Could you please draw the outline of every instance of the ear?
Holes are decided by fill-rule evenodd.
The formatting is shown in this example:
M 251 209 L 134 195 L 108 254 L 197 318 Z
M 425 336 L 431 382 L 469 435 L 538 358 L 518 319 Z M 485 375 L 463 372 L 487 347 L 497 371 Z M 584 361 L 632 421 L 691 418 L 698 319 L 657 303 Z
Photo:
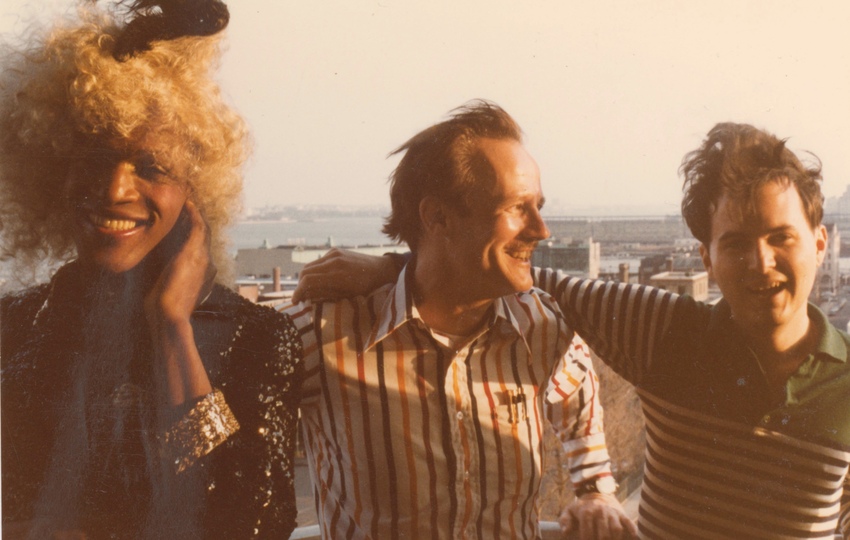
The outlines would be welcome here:
M 814 230 L 817 262 L 819 267 L 825 259 L 828 242 L 828 234 L 825 225 L 820 225 Z
M 701 242 L 699 249 L 700 255 L 705 268 L 708 273 L 710 279 L 714 279 L 711 260 L 709 247 L 702 243 Z
M 447 210 L 443 201 L 433 196 L 426 196 L 420 201 L 419 208 L 419 214 L 423 229 L 424 234 L 435 234 L 444 235 L 448 222 Z

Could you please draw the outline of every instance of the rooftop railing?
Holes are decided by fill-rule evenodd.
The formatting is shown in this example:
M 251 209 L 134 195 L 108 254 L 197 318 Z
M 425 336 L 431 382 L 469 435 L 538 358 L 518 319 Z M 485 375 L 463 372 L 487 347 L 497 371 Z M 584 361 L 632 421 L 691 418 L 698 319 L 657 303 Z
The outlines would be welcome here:
M 319 525 L 311 525 L 302 527 L 296 528 L 290 537 L 290 540 L 321 540 L 321 535 Z M 562 537 L 558 523 L 549 521 L 541 521 L 540 526 L 541 536 L 542 540 L 564 540 L 565 537 Z

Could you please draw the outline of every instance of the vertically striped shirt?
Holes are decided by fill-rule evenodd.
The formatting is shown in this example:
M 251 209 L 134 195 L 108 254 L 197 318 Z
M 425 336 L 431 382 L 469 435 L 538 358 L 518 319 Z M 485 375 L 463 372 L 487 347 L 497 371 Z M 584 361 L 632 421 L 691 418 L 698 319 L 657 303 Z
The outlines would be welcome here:
M 646 465 L 638 527 L 643 538 L 734 539 L 832 538 L 837 526 L 846 539 L 850 533 L 850 482 L 847 477 L 850 460 L 850 366 L 847 359 L 850 337 L 832 327 L 821 311 L 809 305 L 809 317 L 820 338 L 818 345 L 788 381 L 784 400 L 773 397 L 756 358 L 731 320 L 728 303 L 711 306 L 653 288 L 574 278 L 549 270 L 535 270 L 536 283 L 556 297 L 567 321 L 608 364 L 637 387 L 647 421 Z
M 285 308 L 300 329 L 304 344 L 306 377 L 300 411 L 323 538 L 535 538 L 538 533 L 538 491 L 541 479 L 543 423 L 548 416 L 567 451 L 572 482 L 612 476 L 604 438 L 597 380 L 584 344 L 574 340 L 551 297 L 535 291 L 496 299 L 486 324 L 468 344 L 455 350 L 441 344 L 419 316 L 402 273 L 397 283 L 383 287 L 368 296 L 333 303 L 301 304 Z

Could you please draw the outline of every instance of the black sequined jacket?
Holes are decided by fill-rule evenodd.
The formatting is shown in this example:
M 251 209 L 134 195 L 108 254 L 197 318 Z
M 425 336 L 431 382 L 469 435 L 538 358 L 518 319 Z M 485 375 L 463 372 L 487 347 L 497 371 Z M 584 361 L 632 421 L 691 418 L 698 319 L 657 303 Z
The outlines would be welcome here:
M 81 480 L 82 487 L 71 526 L 84 531 L 91 538 L 287 538 L 294 527 L 296 513 L 293 480 L 293 461 L 299 392 L 302 375 L 300 337 L 288 316 L 251 303 L 218 284 L 192 316 L 195 340 L 215 392 L 175 413 L 171 428 L 148 437 L 150 425 L 127 431 L 143 435 L 123 437 L 119 447 L 126 456 L 113 467 L 115 445 L 108 455 L 97 455 Z M 75 271 L 73 262 L 62 268 L 50 282 L 3 298 L 0 325 L 0 367 L 2 375 L 2 517 L 4 525 L 45 516 L 41 492 L 60 428 L 63 404 L 69 394 L 76 354 L 80 349 L 80 302 L 67 277 Z M 150 440 L 155 440 L 167 470 L 180 489 L 168 523 L 151 520 L 153 483 L 143 460 L 133 459 Z M 139 407 L 152 406 L 143 389 L 147 386 L 143 376 L 137 387 Z

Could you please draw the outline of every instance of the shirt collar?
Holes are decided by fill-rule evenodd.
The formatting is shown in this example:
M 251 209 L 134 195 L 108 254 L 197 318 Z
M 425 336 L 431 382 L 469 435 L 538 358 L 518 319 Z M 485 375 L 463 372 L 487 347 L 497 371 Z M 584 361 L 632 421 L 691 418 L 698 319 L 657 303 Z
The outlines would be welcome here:
M 531 353 L 531 349 L 526 337 L 526 332 L 522 327 L 519 321 L 529 319 L 528 315 L 523 309 L 518 299 L 520 295 L 529 294 L 524 292 L 501 297 L 494 302 L 494 317 L 492 325 L 501 320 L 503 327 L 511 330 L 520 337 L 528 352 Z M 529 362 L 533 357 L 529 354 Z
M 813 354 L 820 356 L 827 356 L 838 361 L 846 363 L 848 354 L 848 347 L 844 335 L 829 322 L 825 314 L 816 306 L 810 303 L 808 306 L 808 313 L 810 320 L 817 330 L 819 336 L 818 343 Z
M 408 321 L 421 320 L 412 298 L 412 272 L 407 272 L 411 267 L 408 263 L 400 273 L 395 284 L 389 291 L 379 312 L 369 337 L 364 344 L 364 352 L 370 349 Z
M 831 359 L 841 362 L 847 362 L 848 352 L 848 345 L 843 334 L 830 323 L 824 313 L 814 304 L 808 303 L 808 316 L 818 335 L 817 345 L 812 353 L 815 357 Z M 725 299 L 721 299 L 713 311 L 709 323 L 709 335 L 714 336 L 712 340 L 717 343 L 725 343 L 730 341 L 723 336 L 728 337 L 730 330 L 740 337 L 740 334 L 732 321 L 730 309 Z
M 412 296 L 413 284 L 413 265 L 408 263 L 401 271 L 394 286 L 389 291 L 374 324 L 368 340 L 364 344 L 364 352 L 373 347 L 408 322 L 428 327 L 421 318 Z M 494 300 L 491 318 L 486 322 L 486 328 L 491 331 L 497 324 L 501 324 L 519 336 L 530 353 L 530 347 L 526 339 L 525 333 L 520 325 L 519 320 L 528 318 L 520 306 L 516 295 L 510 295 Z

